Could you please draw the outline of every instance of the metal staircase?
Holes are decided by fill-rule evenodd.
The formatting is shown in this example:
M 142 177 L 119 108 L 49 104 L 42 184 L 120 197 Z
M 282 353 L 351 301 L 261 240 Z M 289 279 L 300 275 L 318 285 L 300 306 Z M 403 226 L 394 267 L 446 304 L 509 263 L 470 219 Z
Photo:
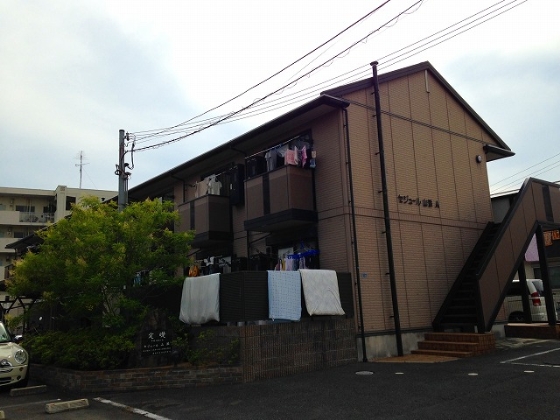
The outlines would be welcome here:
M 523 260 L 525 251 L 538 228 L 558 228 L 560 224 L 560 187 L 556 184 L 531 178 L 526 180 L 501 224 L 490 223 L 487 225 L 452 287 L 432 324 L 435 331 L 456 330 L 483 333 L 490 330 L 499 311 L 510 284 Z

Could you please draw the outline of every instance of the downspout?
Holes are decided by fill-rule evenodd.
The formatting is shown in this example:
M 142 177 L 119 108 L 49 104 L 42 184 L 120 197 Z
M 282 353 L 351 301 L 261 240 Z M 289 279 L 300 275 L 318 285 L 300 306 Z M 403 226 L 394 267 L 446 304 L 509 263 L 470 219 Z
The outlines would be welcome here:
M 379 88 L 379 82 L 377 72 L 377 67 L 378 61 L 371 62 L 373 73 L 375 107 L 377 126 L 377 130 L 379 149 L 380 164 L 382 187 L 383 203 L 384 213 L 385 231 L 389 270 L 391 294 L 395 328 L 396 341 L 398 356 L 403 356 L 403 351 L 397 293 L 391 231 L 388 197 L 388 192 L 382 130 L 381 110 Z
M 368 362 L 366 351 L 365 336 L 363 310 L 361 288 L 361 284 L 357 240 L 355 208 L 353 189 L 353 182 L 351 161 L 349 132 L 348 113 L 347 109 L 343 109 L 346 142 L 347 152 L 347 163 L 349 182 L 349 189 L 351 209 L 352 229 L 352 234 L 354 239 L 353 244 L 355 259 L 355 271 L 358 297 L 360 328 L 363 362 Z

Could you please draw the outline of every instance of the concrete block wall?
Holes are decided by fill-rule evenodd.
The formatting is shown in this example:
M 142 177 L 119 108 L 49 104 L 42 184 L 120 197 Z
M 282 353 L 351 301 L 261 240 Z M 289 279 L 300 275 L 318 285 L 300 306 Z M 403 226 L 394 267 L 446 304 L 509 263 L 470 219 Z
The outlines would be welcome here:
M 353 319 L 329 320 L 247 326 L 240 328 L 240 339 L 242 364 L 244 369 L 243 376 L 244 382 L 284 376 L 347 364 L 357 361 L 357 354 L 355 332 Z

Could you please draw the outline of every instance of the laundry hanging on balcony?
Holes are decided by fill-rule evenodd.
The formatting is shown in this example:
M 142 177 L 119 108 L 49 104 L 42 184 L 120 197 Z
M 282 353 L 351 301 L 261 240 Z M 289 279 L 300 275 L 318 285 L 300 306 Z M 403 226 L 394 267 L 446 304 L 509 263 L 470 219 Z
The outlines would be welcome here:
M 300 269 L 301 278 L 303 290 L 307 312 L 311 315 L 344 315 L 345 313 L 341 304 L 337 275 L 335 271 L 331 270 Z
M 210 321 L 220 321 L 219 309 L 220 307 L 219 303 L 220 273 L 210 274 L 212 275 L 185 278 L 182 291 L 179 320 L 187 324 L 203 324 Z
M 301 277 L 299 271 L 278 271 L 268 270 L 268 289 L 269 311 L 269 318 L 273 320 L 277 320 L 300 321 L 302 309 L 301 300 Z

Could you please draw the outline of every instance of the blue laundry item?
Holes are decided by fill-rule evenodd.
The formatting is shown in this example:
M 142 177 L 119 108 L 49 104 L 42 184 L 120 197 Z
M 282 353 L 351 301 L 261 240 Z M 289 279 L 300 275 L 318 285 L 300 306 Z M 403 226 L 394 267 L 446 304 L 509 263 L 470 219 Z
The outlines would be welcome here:
M 268 271 L 268 287 L 269 309 L 269 318 L 273 320 L 280 319 L 294 321 L 300 321 L 302 309 L 301 304 L 301 279 L 299 271 L 271 271 Z

